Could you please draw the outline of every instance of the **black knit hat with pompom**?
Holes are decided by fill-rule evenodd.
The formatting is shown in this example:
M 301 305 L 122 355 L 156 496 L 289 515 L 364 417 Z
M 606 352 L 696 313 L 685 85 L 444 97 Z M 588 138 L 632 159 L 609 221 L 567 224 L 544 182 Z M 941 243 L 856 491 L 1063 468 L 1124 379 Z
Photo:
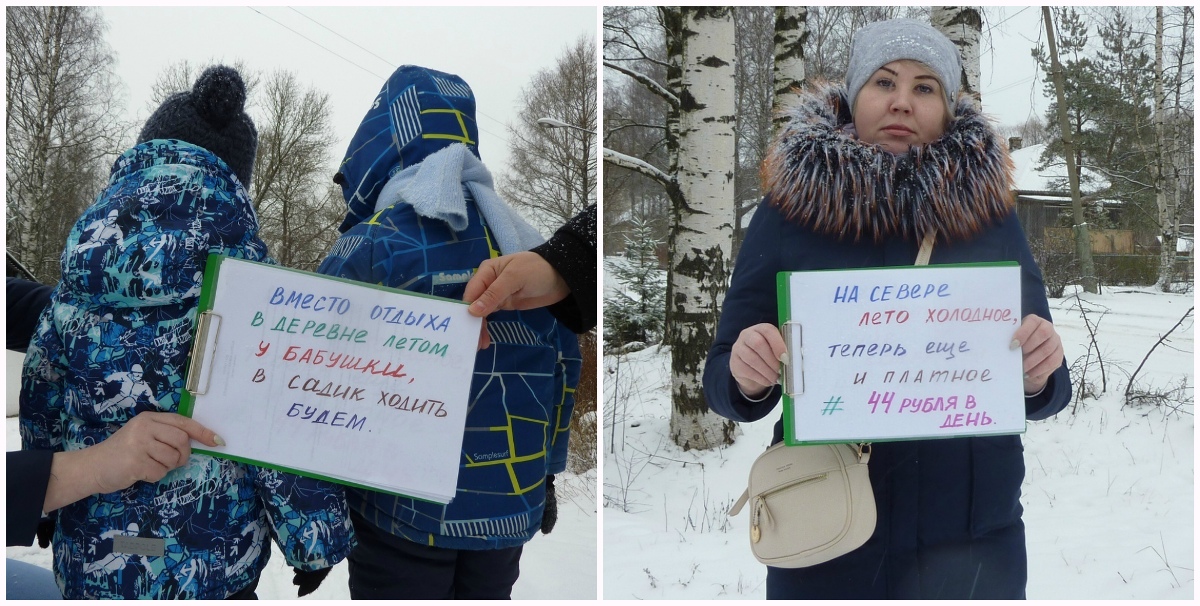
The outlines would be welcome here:
M 138 137 L 138 143 L 154 139 L 177 139 L 205 148 L 227 163 L 245 187 L 249 188 L 251 180 L 257 145 L 257 131 L 251 118 L 245 113 L 246 87 L 238 71 L 226 66 L 214 66 L 205 70 L 197 79 L 191 91 L 177 93 L 166 99 L 148 120 Z

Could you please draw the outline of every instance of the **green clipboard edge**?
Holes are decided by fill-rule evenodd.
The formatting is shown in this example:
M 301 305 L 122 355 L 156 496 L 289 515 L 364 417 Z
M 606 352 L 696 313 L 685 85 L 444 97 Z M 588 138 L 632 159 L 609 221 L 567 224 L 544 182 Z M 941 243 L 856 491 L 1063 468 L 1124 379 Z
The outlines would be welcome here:
M 1020 266 L 1018 261 L 998 261 L 990 262 L 926 265 L 909 265 L 882 267 L 866 267 L 795 271 L 782 271 L 777 273 L 777 284 L 778 326 L 782 327 L 790 318 L 790 292 L 789 287 L 790 275 L 796 273 L 810 273 L 836 271 L 851 271 L 942 268 L 971 267 L 997 267 Z M 815 445 L 847 443 L 847 441 L 797 441 L 794 435 L 794 407 L 796 403 L 790 395 L 782 393 L 783 407 L 784 443 L 789 446 Z M 884 440 L 870 440 L 874 442 L 893 442 L 971 437 L 976 434 L 959 434 L 952 436 L 930 437 L 892 438 Z M 982 436 L 993 435 L 1018 435 L 1020 434 L 978 434 Z M 1028 419 L 1025 419 L 1025 428 L 1021 433 L 1027 431 Z M 781 375 L 787 370 L 781 367 Z
M 354 280 L 295 269 L 273 264 L 254 261 L 214 253 L 210 253 L 207 258 L 196 317 L 198 323 L 201 313 L 211 311 L 214 307 L 216 286 L 221 264 L 228 258 L 296 273 L 317 276 L 323 279 L 359 286 L 364 286 L 378 290 L 467 305 L 463 301 L 403 290 Z M 192 447 L 192 452 L 216 457 L 310 478 L 326 481 L 355 488 L 388 494 L 436 504 L 442 503 L 414 496 L 360 484 L 350 481 L 243 457 L 231 455 L 218 451 Z M 188 389 L 182 388 L 178 413 L 189 418 L 193 415 L 195 404 L 195 397 Z M 197 353 L 198 335 L 194 333 L 192 350 L 185 365 L 184 386 L 188 384 L 192 359 Z
M 782 271 L 777 273 L 777 327 L 783 327 L 790 319 L 790 290 L 789 286 L 790 274 L 795 272 Z M 781 388 L 783 404 L 783 419 L 784 439 L 785 445 L 798 445 L 794 438 L 794 415 L 793 408 L 796 401 Z M 787 368 L 781 364 L 780 368 L 781 382 L 784 373 L 788 372 Z
M 201 314 L 212 310 L 214 304 L 216 283 L 222 260 L 231 257 L 210 253 L 207 258 L 195 320 L 196 324 L 193 328 L 193 344 L 187 362 L 184 366 L 184 388 L 181 388 L 180 401 L 178 413 L 191 418 L 194 410 L 195 396 L 186 388 L 191 377 L 193 358 L 197 355 L 197 351 L 200 341 L 197 329 Z

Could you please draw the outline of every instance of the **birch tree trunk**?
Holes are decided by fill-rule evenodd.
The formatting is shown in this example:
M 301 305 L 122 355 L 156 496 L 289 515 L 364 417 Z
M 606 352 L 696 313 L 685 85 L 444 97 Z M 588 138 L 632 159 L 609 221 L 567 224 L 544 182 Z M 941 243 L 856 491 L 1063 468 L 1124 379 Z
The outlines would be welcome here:
M 681 100 L 670 106 L 666 118 L 666 145 L 668 166 L 666 172 L 670 179 L 664 183 L 671 208 L 671 228 L 668 234 L 668 250 L 674 250 L 678 221 L 678 209 L 686 207 L 686 201 L 681 192 L 678 179 L 680 144 L 679 134 L 681 110 Z M 682 83 L 684 47 L 683 20 L 682 7 L 674 6 L 658 7 L 665 35 L 665 46 L 667 54 L 666 87 L 677 100 L 682 93 Z M 665 325 L 663 343 L 673 343 L 676 322 L 673 316 L 674 307 L 670 303 L 674 297 L 673 281 L 668 276 L 666 297 L 667 305 L 664 315 Z
M 1183 94 L 1185 90 L 1194 90 L 1194 78 L 1191 67 L 1194 54 L 1194 39 L 1189 50 L 1189 32 L 1194 32 L 1194 7 L 1182 6 L 1179 13 L 1180 19 L 1179 26 L 1180 36 L 1178 45 L 1174 47 L 1175 61 L 1173 68 L 1174 77 L 1169 80 L 1164 75 L 1164 84 L 1171 82 L 1173 87 L 1172 122 L 1169 126 L 1165 153 L 1168 159 L 1169 179 L 1173 187 L 1173 197 L 1170 201 L 1173 219 L 1172 232 L 1177 241 L 1181 234 L 1180 220 L 1188 215 L 1188 204 L 1194 205 L 1194 118 L 1189 122 L 1180 118 L 1186 115 L 1194 115 L 1194 105 L 1185 108 L 1183 104 Z M 1194 93 L 1187 98 L 1193 99 Z
M 774 130 L 777 134 L 788 121 L 781 113 L 782 109 L 789 106 L 798 96 L 799 91 L 805 82 L 804 53 L 804 45 L 808 37 L 807 22 L 807 8 L 803 6 L 780 6 L 775 9 L 776 16 L 774 42 L 775 47 L 774 66 L 774 115 L 773 120 Z
M 1161 246 L 1158 276 L 1155 287 L 1163 292 L 1170 292 L 1173 281 L 1174 265 L 1176 252 L 1175 209 L 1168 199 L 1169 182 L 1165 146 L 1165 132 L 1164 125 L 1165 99 L 1163 77 L 1163 8 L 1160 6 L 1155 8 L 1155 52 L 1154 89 L 1155 165 L 1153 171 Z
M 959 49 L 963 67 L 960 84 L 961 91 L 970 93 L 976 100 L 980 99 L 979 81 L 980 77 L 980 57 L 979 46 L 981 34 L 982 19 L 978 7 L 934 6 L 930 18 L 933 27 L 948 37 Z
M 728 285 L 732 230 L 735 156 L 734 133 L 735 118 L 734 71 L 735 56 L 733 10 L 728 7 L 681 7 L 682 67 L 679 92 L 678 165 L 679 200 L 673 200 L 667 311 L 672 325 L 667 342 L 671 345 L 673 406 L 670 428 L 672 438 L 682 449 L 707 449 L 731 443 L 734 425 L 709 411 L 702 390 L 702 372 Z

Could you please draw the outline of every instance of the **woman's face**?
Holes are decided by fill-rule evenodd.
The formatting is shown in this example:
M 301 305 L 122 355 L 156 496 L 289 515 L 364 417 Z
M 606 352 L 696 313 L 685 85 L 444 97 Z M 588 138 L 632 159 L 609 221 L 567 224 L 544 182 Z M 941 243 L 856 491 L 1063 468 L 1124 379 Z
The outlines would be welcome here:
M 944 133 L 948 115 L 943 88 L 934 73 L 922 64 L 911 60 L 899 60 L 884 65 L 871 76 L 858 94 L 853 112 L 854 123 L 860 140 L 880 145 L 893 154 L 906 153 L 910 146 L 931 143 Z

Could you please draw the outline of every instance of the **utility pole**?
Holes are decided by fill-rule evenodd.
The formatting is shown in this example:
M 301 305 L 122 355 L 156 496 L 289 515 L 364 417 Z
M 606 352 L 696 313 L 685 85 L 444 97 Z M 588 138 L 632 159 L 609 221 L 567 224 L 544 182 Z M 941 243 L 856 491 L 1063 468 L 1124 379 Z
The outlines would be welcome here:
M 1073 229 L 1076 251 L 1080 264 L 1082 286 L 1087 293 L 1098 293 L 1098 285 L 1091 253 L 1091 242 L 1087 223 L 1083 213 L 1082 201 L 1080 192 L 1078 171 L 1075 161 L 1074 144 L 1067 115 L 1062 70 L 1058 57 L 1053 23 L 1049 7 L 1043 6 L 1042 10 L 1047 36 L 1051 65 L 1051 74 L 1056 92 L 1058 118 L 1063 146 L 1063 153 L 1067 168 L 1071 196 L 1074 221 Z

